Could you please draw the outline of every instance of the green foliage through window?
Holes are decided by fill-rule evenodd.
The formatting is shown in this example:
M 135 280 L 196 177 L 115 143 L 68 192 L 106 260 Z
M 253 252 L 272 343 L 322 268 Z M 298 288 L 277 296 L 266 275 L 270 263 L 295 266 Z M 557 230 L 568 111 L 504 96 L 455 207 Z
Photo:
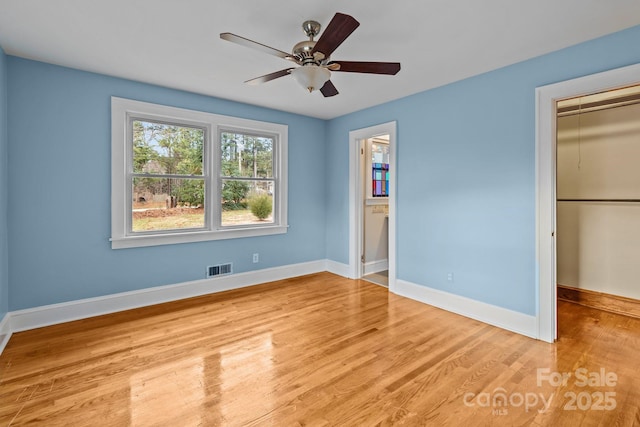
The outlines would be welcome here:
M 221 144 L 221 174 L 223 178 L 222 191 L 222 206 L 224 210 L 235 210 L 246 209 L 249 204 L 249 196 L 259 194 L 272 194 L 273 188 L 273 178 L 274 138 L 266 136 L 260 136 L 234 132 L 221 132 L 220 136 Z
M 169 201 L 169 207 L 173 207 L 186 205 L 194 207 L 203 207 L 205 194 L 203 175 L 203 164 L 205 133 L 204 129 L 138 120 L 133 120 L 133 172 L 140 177 L 134 180 L 134 193 L 139 200 L 146 200 L 149 196 L 160 197 L 164 194 Z M 162 180 L 155 177 L 141 177 L 147 175 L 168 176 Z
M 249 204 L 252 214 L 260 220 L 264 220 L 269 217 L 272 213 L 273 204 L 271 196 L 264 194 L 255 196 L 250 200 Z

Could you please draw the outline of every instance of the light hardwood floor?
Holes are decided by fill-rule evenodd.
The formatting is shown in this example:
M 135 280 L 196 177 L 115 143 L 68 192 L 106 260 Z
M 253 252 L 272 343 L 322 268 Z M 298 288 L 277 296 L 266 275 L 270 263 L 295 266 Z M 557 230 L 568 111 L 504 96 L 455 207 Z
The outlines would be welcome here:
M 537 341 L 388 293 L 387 289 L 364 281 L 352 281 L 327 273 L 313 275 L 68 323 L 14 334 L 0 358 L 0 425 L 87 426 L 219 426 L 300 426 L 448 425 L 455 426 L 507 425 L 538 426 L 640 426 L 640 319 L 625 317 L 559 301 L 560 338 L 555 345 Z M 571 375 L 564 385 L 550 384 L 564 373 Z M 581 385 L 585 376 L 592 384 Z

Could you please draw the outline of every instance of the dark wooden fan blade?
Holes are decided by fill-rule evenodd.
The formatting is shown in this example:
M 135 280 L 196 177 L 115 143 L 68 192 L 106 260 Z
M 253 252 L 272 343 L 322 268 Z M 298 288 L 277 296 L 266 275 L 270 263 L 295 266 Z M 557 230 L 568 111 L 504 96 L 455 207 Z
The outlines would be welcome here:
M 247 47 L 258 50 L 264 53 L 280 57 L 284 59 L 291 60 L 297 63 L 297 61 L 292 55 L 288 53 L 268 46 L 251 40 L 231 33 L 221 33 L 220 36 L 221 39 L 228 41 Z
M 337 95 L 339 92 L 330 80 L 328 80 L 323 86 L 320 90 L 324 97 L 331 97 Z
M 314 46 L 312 53 L 321 52 L 328 58 L 341 43 L 360 25 L 359 22 L 352 17 L 348 15 L 340 13 L 336 13 Z
M 248 84 L 255 85 L 263 83 L 288 75 L 293 68 L 286 69 L 275 72 L 265 75 L 246 81 L 244 81 Z
M 331 61 L 328 65 L 337 64 L 341 67 L 337 69 L 330 68 L 334 71 L 379 74 L 393 75 L 397 74 L 401 69 L 400 63 L 384 62 L 370 62 L 348 61 Z

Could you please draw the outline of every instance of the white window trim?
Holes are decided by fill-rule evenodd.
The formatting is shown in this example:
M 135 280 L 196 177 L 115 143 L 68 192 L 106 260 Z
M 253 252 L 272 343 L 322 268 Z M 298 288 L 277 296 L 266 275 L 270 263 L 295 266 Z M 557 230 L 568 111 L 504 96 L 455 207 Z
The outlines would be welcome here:
M 288 187 L 287 183 L 288 171 L 288 126 L 280 124 L 251 120 L 149 103 L 120 98 L 111 97 L 112 126 L 111 229 L 111 239 L 112 249 L 129 248 L 270 235 L 286 233 L 288 228 L 287 211 Z M 208 182 L 205 198 L 205 229 L 161 232 L 150 234 L 130 233 L 128 223 L 131 210 L 130 191 L 127 187 L 127 178 L 130 166 L 129 155 L 130 149 L 127 134 L 127 124 L 130 117 L 153 119 L 160 121 L 171 121 L 206 128 L 208 141 L 205 141 L 204 177 Z M 234 129 L 246 132 L 271 134 L 277 138 L 277 146 L 274 150 L 274 176 L 277 188 L 274 204 L 274 223 L 266 225 L 246 225 L 235 227 L 221 226 L 218 219 L 221 207 L 214 200 L 220 200 L 220 175 L 216 167 L 220 164 L 219 139 L 220 130 Z

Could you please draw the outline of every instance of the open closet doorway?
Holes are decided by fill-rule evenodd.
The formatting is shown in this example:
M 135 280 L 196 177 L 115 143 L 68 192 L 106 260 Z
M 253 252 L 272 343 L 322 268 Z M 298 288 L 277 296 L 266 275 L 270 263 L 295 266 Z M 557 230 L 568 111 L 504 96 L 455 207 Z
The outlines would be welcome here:
M 560 102 L 570 99 L 598 93 L 602 93 L 621 88 L 640 85 L 640 64 L 629 66 L 537 88 L 536 93 L 537 108 L 536 129 L 536 255 L 538 294 L 536 312 L 537 338 L 552 343 L 557 337 L 557 285 L 558 281 L 557 232 L 557 120 Z
M 396 273 L 395 215 L 396 139 L 396 122 L 391 122 L 349 132 L 350 151 L 349 222 L 350 231 L 349 244 L 349 266 L 351 278 L 358 279 L 368 276 L 394 292 Z M 375 277 L 369 276 L 376 273 Z
M 558 299 L 606 311 L 640 318 L 640 286 L 637 279 L 640 274 L 640 266 L 637 261 L 640 250 L 640 163 L 640 85 L 604 91 L 557 102 L 557 203 L 556 207 L 557 225 L 557 288 Z

